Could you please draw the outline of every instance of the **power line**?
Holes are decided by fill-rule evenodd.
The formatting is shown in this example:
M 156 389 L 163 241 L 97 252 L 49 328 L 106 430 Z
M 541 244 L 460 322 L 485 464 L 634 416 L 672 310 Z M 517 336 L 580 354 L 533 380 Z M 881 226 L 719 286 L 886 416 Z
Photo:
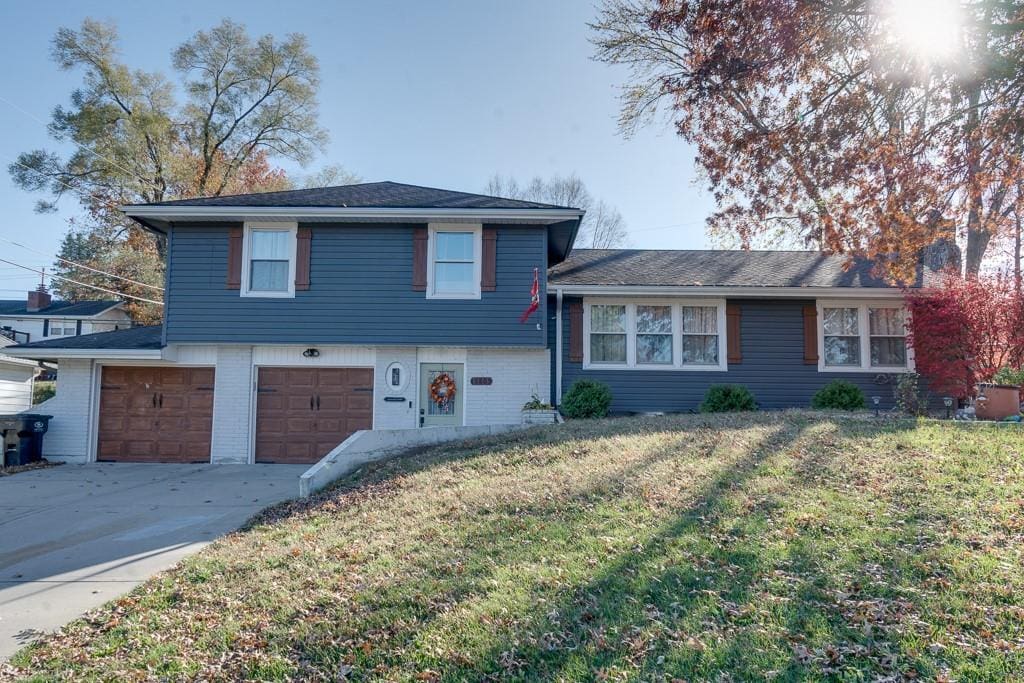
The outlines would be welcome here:
M 69 141 L 83 150 L 108 163 L 135 178 L 139 179 L 139 174 L 129 170 L 106 157 L 74 140 L 69 138 Z M 0 96 L 0 100 L 14 109 L 45 126 L 49 125 L 44 121 L 28 111 Z M 156 189 L 156 184 L 151 186 Z
M 57 257 L 51 257 L 58 261 L 99 274 L 107 276 L 160 292 L 164 291 L 162 287 L 155 286 L 94 268 L 89 266 L 56 256 Z M 6 238 L 0 236 L 0 240 L 27 250 L 45 256 L 49 255 L 43 252 Z
M 45 271 L 39 270 L 0 258 L 0 262 L 15 266 L 53 279 L 63 280 L 81 286 L 99 291 L 121 297 L 153 304 L 163 306 L 163 302 L 143 298 L 92 285 L 65 277 L 45 273 Z

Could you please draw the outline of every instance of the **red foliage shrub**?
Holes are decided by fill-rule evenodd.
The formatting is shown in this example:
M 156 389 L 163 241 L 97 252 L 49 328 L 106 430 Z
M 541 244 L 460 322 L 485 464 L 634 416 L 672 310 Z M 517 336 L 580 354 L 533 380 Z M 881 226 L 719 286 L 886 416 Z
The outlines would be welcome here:
M 910 315 L 908 339 L 913 347 L 917 372 L 927 380 L 932 390 L 961 398 L 973 395 L 976 383 L 988 381 L 1002 367 L 1020 368 L 1024 363 L 1024 296 L 1015 289 L 1012 278 L 998 275 L 964 279 L 957 275 L 946 275 L 939 287 L 907 293 L 907 299 Z

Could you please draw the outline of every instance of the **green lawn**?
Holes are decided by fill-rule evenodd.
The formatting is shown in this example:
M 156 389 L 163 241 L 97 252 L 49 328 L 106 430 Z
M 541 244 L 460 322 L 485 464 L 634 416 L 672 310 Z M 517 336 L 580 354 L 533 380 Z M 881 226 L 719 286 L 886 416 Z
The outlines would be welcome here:
M 1019 429 L 833 418 L 806 414 L 637 418 L 567 424 L 494 439 L 429 450 L 366 470 L 311 501 L 274 508 L 247 530 L 226 538 L 131 594 L 15 656 L 7 674 L 40 680 L 235 679 L 303 680 L 715 680 L 1024 680 L 1024 432 Z

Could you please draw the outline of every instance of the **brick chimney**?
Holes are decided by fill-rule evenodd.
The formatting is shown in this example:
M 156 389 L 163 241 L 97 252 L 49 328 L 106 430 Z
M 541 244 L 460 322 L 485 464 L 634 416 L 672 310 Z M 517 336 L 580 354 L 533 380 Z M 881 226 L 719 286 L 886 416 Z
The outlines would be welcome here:
M 36 290 L 28 292 L 26 311 L 30 312 L 37 312 L 50 306 L 52 299 L 44 284 L 40 284 Z

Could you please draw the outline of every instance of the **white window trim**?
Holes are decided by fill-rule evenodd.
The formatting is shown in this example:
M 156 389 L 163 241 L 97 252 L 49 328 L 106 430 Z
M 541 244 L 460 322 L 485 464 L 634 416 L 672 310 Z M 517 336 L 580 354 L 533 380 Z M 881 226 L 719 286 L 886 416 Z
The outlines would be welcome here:
M 240 296 L 258 298 L 295 298 L 295 283 L 297 260 L 297 222 L 282 222 L 278 223 L 260 222 L 248 223 L 244 223 Z M 287 291 L 274 292 L 258 290 L 254 291 L 250 290 L 251 242 L 252 232 L 262 230 L 289 230 L 289 252 L 288 285 Z
M 584 309 L 583 322 L 583 369 L 598 370 L 673 371 L 724 372 L 728 370 L 728 349 L 725 299 L 711 298 L 635 299 L 609 299 L 585 298 L 583 302 Z M 640 364 L 636 362 L 636 305 L 663 305 L 672 307 L 673 364 Z M 716 306 L 719 344 L 718 353 L 718 364 L 712 365 L 682 364 L 682 314 L 681 309 L 685 306 Z M 592 363 L 590 358 L 591 308 L 595 305 L 624 305 L 626 309 L 626 363 Z
M 877 374 L 910 373 L 915 372 L 915 365 L 913 347 L 907 342 L 906 347 L 907 366 L 871 366 L 870 361 L 870 347 L 869 308 L 879 309 L 883 308 L 903 310 L 905 323 L 909 323 L 909 313 L 902 301 L 864 300 L 837 300 L 817 300 L 818 362 L 818 371 L 832 373 L 873 373 Z M 860 342 L 860 364 L 856 366 L 829 366 L 825 364 L 824 341 L 824 316 L 823 311 L 827 308 L 856 308 L 858 312 L 858 330 Z
M 428 227 L 427 272 L 427 282 L 426 299 L 481 299 L 482 251 L 482 224 L 438 223 L 430 223 Z M 465 292 L 448 292 L 440 293 L 436 292 L 434 280 L 436 234 L 439 232 L 469 232 L 473 234 L 473 290 Z

